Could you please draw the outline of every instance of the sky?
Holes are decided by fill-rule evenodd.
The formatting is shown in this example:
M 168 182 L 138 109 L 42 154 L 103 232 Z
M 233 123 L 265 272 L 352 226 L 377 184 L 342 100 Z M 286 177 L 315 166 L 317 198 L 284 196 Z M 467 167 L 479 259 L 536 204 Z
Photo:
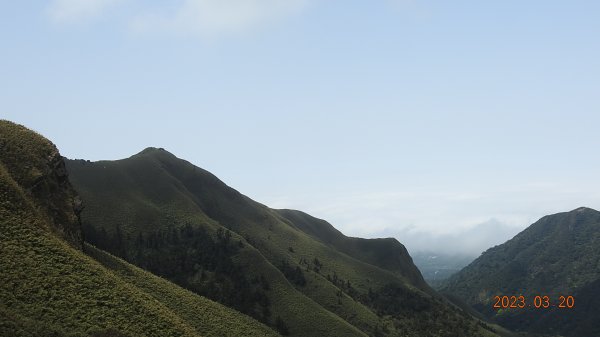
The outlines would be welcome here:
M 300 209 L 328 221 L 348 235 L 366 237 L 394 236 L 412 251 L 434 248 L 478 254 L 487 247 L 502 242 L 543 216 L 584 206 L 600 209 L 599 149 L 600 95 L 600 2 L 575 0 L 485 1 L 383 0 L 368 1 L 336 0 L 52 0 L 48 1 L 0 1 L 0 117 L 26 125 L 52 140 L 66 157 L 97 160 L 126 158 L 150 146 L 161 147 L 209 171 L 248 196 L 271 207 Z

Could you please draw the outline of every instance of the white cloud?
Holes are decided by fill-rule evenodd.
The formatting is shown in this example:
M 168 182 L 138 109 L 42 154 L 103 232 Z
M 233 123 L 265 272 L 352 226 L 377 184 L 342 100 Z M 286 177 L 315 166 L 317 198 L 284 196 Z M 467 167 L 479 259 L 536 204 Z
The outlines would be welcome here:
M 116 4 L 123 1 L 121 0 L 53 0 L 48 9 L 48 13 L 51 19 L 56 22 L 65 23 L 81 22 L 82 21 L 98 17 L 107 9 Z
M 581 206 L 596 208 L 600 205 L 600 192 L 590 193 L 587 180 L 584 184 L 538 181 L 521 183 L 491 184 L 476 183 L 472 185 L 463 183 L 415 187 L 405 184 L 377 191 L 357 190 L 353 193 L 349 190 L 342 190 L 327 194 L 323 192 L 304 195 L 299 194 L 282 198 L 276 196 L 261 198 L 271 207 L 300 209 L 312 215 L 326 220 L 346 235 L 371 238 L 376 237 L 395 237 L 412 252 L 428 250 L 438 252 L 467 254 L 475 256 L 491 246 L 502 243 L 543 216 L 571 210 Z
M 140 0 L 53 0 L 49 5 L 47 13 L 54 22 L 61 23 L 80 23 L 105 15 L 107 10 L 126 1 L 133 5 L 134 10 L 127 13 L 122 17 L 136 33 L 167 33 L 183 35 L 192 35 L 210 38 L 225 35 L 243 33 L 263 25 L 277 21 L 299 12 L 307 6 L 308 0 L 174 0 L 161 2 L 153 8 Z
M 411 254 L 418 252 L 427 252 L 476 257 L 481 253 L 491 247 L 505 242 L 524 229 L 522 225 L 521 227 L 510 226 L 493 218 L 472 227 L 458 230 L 451 233 L 439 234 L 415 229 L 414 227 L 400 228 L 390 228 L 383 232 L 384 236 L 390 236 L 396 238 L 405 245 Z
M 241 33 L 267 23 L 281 19 L 298 12 L 306 6 L 308 0 L 184 0 L 179 7 L 167 15 L 164 11 L 146 13 L 139 15 L 132 20 L 132 28 L 137 32 L 167 32 L 179 34 L 190 34 L 209 38 L 217 36 Z

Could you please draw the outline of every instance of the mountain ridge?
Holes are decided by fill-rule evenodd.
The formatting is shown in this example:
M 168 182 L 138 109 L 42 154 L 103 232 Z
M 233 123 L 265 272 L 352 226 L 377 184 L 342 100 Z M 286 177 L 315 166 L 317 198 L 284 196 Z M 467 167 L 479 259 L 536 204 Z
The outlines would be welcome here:
M 545 216 L 503 244 L 490 248 L 474 261 L 458 273 L 449 278 L 440 290 L 459 297 L 488 317 L 494 319 L 509 328 L 519 330 L 530 329 L 535 332 L 560 333 L 569 336 L 576 336 L 571 330 L 557 327 L 544 317 L 560 317 L 558 309 L 553 308 L 545 314 L 526 310 L 500 311 L 493 310 L 491 301 L 495 295 L 503 296 L 522 295 L 530 299 L 537 295 L 545 295 L 557 301 L 559 296 L 567 296 L 576 293 L 600 280 L 600 212 L 588 207 L 580 207 L 573 210 Z M 586 313 L 577 308 L 571 312 L 563 310 L 561 314 L 590 322 L 593 315 L 600 315 L 598 308 L 590 308 Z M 590 330 L 600 329 L 600 326 L 591 324 L 588 331 L 579 331 L 577 336 L 596 336 Z M 589 292 L 595 292 L 592 287 Z
M 130 157 L 115 161 L 88 162 L 84 160 L 68 160 L 67 166 L 72 180 L 87 206 L 82 215 L 84 227 L 96 236 L 97 244 L 119 241 L 124 247 L 102 247 L 132 263 L 147 268 L 182 285 L 210 295 L 206 288 L 221 277 L 234 283 L 247 276 L 251 285 L 254 279 L 284 277 L 285 282 L 278 281 L 263 290 L 251 286 L 270 300 L 257 312 L 255 304 L 239 307 L 271 325 L 275 324 L 272 312 L 280 315 L 291 335 L 350 335 L 339 328 L 325 330 L 324 321 L 333 326 L 347 324 L 356 334 L 389 335 L 423 333 L 437 335 L 442 331 L 470 331 L 473 335 L 486 334 L 469 315 L 458 312 L 425 284 L 403 245 L 394 239 L 370 240 L 346 237 L 329 224 L 298 211 L 275 210 L 256 202 L 227 185 L 211 173 L 160 148 L 147 148 Z M 233 269 L 240 268 L 241 274 L 223 274 L 203 266 L 175 274 L 160 266 L 152 265 L 146 256 L 157 256 L 186 259 L 174 246 L 160 245 L 157 251 L 135 243 L 153 240 L 153 236 L 177 238 L 187 225 L 193 231 L 205 228 L 209 234 L 217 239 L 227 233 L 240 246 L 224 256 Z M 319 225 L 334 234 L 335 240 L 328 243 L 300 229 L 307 223 Z M 292 308 L 280 305 L 290 296 L 301 296 L 292 301 L 305 304 L 295 306 L 305 314 L 291 313 Z M 382 250 L 389 264 L 375 263 Z M 372 248 L 384 243 L 384 250 Z M 314 316 L 309 324 L 307 311 Z M 210 253 L 198 251 L 200 258 Z M 429 324 L 418 323 L 419 320 L 430 320 Z M 396 302 L 388 302 L 387 298 L 396 298 Z M 247 265 L 257 266 L 248 270 Z M 385 254 L 386 249 L 394 254 Z
M 395 238 L 380 238 L 368 239 L 353 237 L 348 237 L 338 230 L 325 220 L 316 218 L 302 211 L 290 209 L 280 209 L 275 211 L 292 223 L 295 227 L 312 236 L 359 260 L 363 261 L 393 272 L 408 280 L 413 285 L 426 292 L 431 292 L 431 290 L 424 280 L 419 270 L 414 264 L 410 255 L 404 245 Z

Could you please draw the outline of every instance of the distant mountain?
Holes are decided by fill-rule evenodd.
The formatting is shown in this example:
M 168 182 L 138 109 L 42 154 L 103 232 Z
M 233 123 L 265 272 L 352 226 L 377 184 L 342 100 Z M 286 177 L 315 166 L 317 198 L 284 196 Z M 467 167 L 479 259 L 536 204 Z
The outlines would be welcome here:
M 488 250 L 463 270 L 448 279 L 441 290 L 461 298 L 488 317 L 511 329 L 532 331 L 543 333 L 556 333 L 566 336 L 600 336 L 600 308 L 597 304 L 597 296 L 600 289 L 600 212 L 589 208 L 582 207 L 569 212 L 556 214 L 544 217 L 505 243 Z M 546 309 L 517 309 L 493 310 L 493 297 L 497 295 L 522 295 L 532 304 L 535 296 L 549 296 L 552 304 L 558 304 L 559 296 L 575 296 L 575 305 L 573 309 L 561 309 L 554 307 Z
M 150 148 L 124 160 L 91 162 L 83 160 L 68 160 L 67 167 L 72 182 L 81 195 L 85 206 L 82 217 L 85 239 L 96 246 L 184 287 L 256 318 L 285 335 L 310 336 L 493 336 L 481 323 L 447 302 L 426 284 L 403 245 L 394 239 L 378 239 L 370 240 L 347 237 L 326 222 L 299 211 L 271 209 L 250 199 L 225 184 L 212 174 L 185 161 L 162 149 Z
M 426 282 L 434 288 L 441 286 L 445 280 L 462 269 L 475 259 L 475 257 L 461 254 L 452 254 L 421 251 L 412 255 L 415 264 L 421 272 Z
M 6 121 L 0 121 L 0 336 L 15 337 L 58 336 L 129 337 L 138 336 L 276 336 L 275 331 L 253 319 L 227 307 L 197 295 L 121 260 L 84 242 L 78 215 L 82 208 L 80 200 L 69 181 L 63 160 L 55 146 L 41 136 L 19 125 Z
M 406 280 L 411 284 L 424 291 L 430 292 L 429 288 L 405 247 L 394 238 L 368 239 L 351 237 L 347 237 L 324 220 L 313 217 L 303 212 L 295 210 L 277 210 L 277 212 L 287 220 L 295 227 L 308 234 L 314 238 L 356 259 L 376 266 L 389 271 Z

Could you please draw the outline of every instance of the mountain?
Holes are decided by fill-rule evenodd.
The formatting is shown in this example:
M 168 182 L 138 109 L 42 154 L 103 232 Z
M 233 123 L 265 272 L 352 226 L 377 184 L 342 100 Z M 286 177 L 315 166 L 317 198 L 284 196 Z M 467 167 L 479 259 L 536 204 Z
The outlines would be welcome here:
M 405 247 L 394 238 L 366 239 L 346 236 L 336 229 L 330 224 L 324 220 L 313 217 L 303 212 L 295 210 L 284 209 L 275 211 L 291 223 L 290 224 L 314 238 L 356 259 L 376 266 L 385 270 L 391 271 L 399 277 L 406 279 L 409 283 L 426 292 L 431 292 L 418 269 L 413 263 L 412 259 Z
M 600 306 L 596 305 L 600 287 L 600 212 L 589 208 L 582 207 L 569 212 L 555 214 L 544 217 L 505 243 L 489 249 L 473 262 L 448 280 L 442 288 L 443 292 L 457 296 L 490 318 L 511 329 L 570 336 L 598 336 L 600 332 Z M 493 300 L 495 295 L 523 295 L 529 304 L 533 304 L 534 296 L 549 296 L 551 306 L 560 304 L 560 296 L 573 296 L 576 302 L 572 309 L 553 306 L 547 309 L 537 309 L 533 308 L 492 310 Z
M 363 239 L 347 237 L 326 222 L 295 210 L 275 210 L 254 201 L 228 186 L 212 174 L 159 148 L 149 148 L 124 160 L 91 162 L 84 160 L 68 160 L 67 167 L 71 181 L 81 196 L 85 207 L 81 214 L 86 241 L 154 274 L 158 275 L 198 294 L 203 295 L 253 317 L 277 330 L 283 335 L 302 336 L 487 336 L 494 335 L 477 320 L 449 303 L 426 284 L 403 245 L 394 239 Z
M 93 336 L 97 337 L 152 336 L 277 336 L 273 330 L 253 319 L 227 307 L 195 294 L 83 242 L 79 213 L 82 209 L 81 201 L 70 184 L 63 160 L 55 146 L 40 135 L 21 126 L 7 121 L 0 121 L 0 336 Z
M 439 287 L 448 278 L 462 269 L 475 259 L 475 257 L 462 254 L 449 254 L 440 252 L 424 251 L 420 251 L 413 254 L 414 263 L 418 267 L 427 283 L 431 286 L 435 288 Z

